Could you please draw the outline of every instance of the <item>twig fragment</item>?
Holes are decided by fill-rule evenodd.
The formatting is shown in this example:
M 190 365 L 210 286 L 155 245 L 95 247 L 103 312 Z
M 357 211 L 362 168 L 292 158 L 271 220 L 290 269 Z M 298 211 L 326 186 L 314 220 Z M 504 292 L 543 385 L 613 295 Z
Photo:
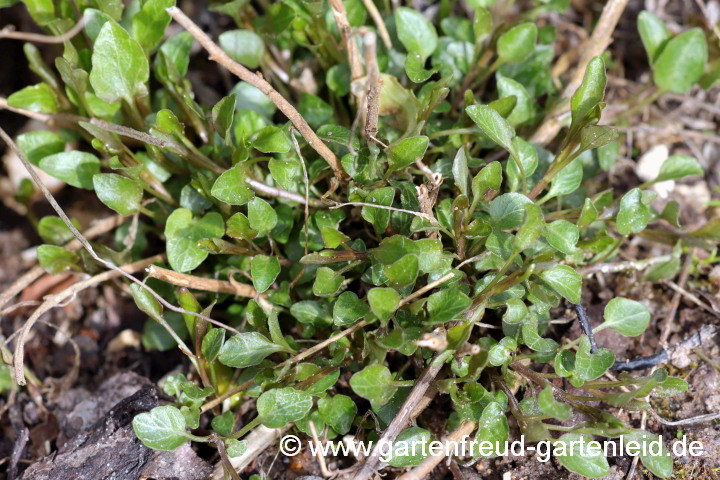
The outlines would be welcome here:
M 368 80 L 365 99 L 367 106 L 367 115 L 365 127 L 365 132 L 366 138 L 375 140 L 379 110 L 380 93 L 382 82 L 377 64 L 376 51 L 376 35 L 373 31 L 365 34 L 363 39 L 365 64 L 367 68 Z
M 384 44 L 387 49 L 391 49 L 392 45 L 391 39 L 388 31 L 385 25 L 382 17 L 373 0 L 362 0 L 367 10 L 376 26 L 378 33 L 383 41 Z
M 590 342 L 591 353 L 595 353 L 597 349 L 597 345 L 592 330 L 587 313 L 583 305 L 581 303 L 575 304 L 573 306 L 576 312 L 578 320 L 582 327 Z
M 554 138 L 562 127 L 564 115 L 570 108 L 569 100 L 577 88 L 581 85 L 586 67 L 592 58 L 603 53 L 611 41 L 611 37 L 624 10 L 630 0 L 610 0 L 606 3 L 590 38 L 584 44 L 585 48 L 571 79 L 563 92 L 560 102 L 547 116 L 545 121 L 534 133 L 530 141 L 535 143 L 546 144 Z
M 338 28 L 342 36 L 348 54 L 348 58 L 351 74 L 351 81 L 363 76 L 363 69 L 360 60 L 360 55 L 358 51 L 357 46 L 352 34 L 352 29 L 349 22 L 344 4 L 341 0 L 328 0 Z
M 253 86 L 269 97 L 282 113 L 286 115 L 300 132 L 311 147 L 330 165 L 338 179 L 344 180 L 346 176 L 336 156 L 313 131 L 306 121 L 288 101 L 281 95 L 264 79 L 233 60 L 206 34 L 186 15 L 178 7 L 171 7 L 166 10 L 170 16 L 188 31 L 203 47 L 210 55 L 210 59 L 218 63 L 240 78 Z
M 15 31 L 13 27 L 8 26 L 0 30 L 0 39 L 5 38 L 37 43 L 54 44 L 61 44 L 71 39 L 80 32 L 81 32 L 84 27 L 84 20 L 82 16 L 76 25 L 66 32 L 60 35 L 48 35 L 26 32 Z

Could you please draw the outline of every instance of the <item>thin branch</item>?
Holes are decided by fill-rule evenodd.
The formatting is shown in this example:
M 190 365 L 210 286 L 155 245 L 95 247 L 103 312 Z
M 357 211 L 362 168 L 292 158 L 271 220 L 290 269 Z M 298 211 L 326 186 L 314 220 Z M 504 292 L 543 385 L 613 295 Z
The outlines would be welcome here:
M 365 461 L 361 470 L 354 478 L 354 480 L 367 480 L 375 474 L 382 455 L 385 449 L 384 445 L 392 444 L 395 440 L 398 434 L 405 428 L 416 405 L 424 396 L 430 385 L 442 368 L 444 364 L 438 357 L 444 353 L 440 353 L 435 355 L 420 377 L 417 380 L 413 388 L 388 427 L 384 432 Z
M 303 177 L 305 189 L 305 193 L 304 224 L 304 235 L 305 239 L 304 250 L 304 255 L 308 255 L 308 242 L 309 234 L 308 236 L 309 214 L 309 180 L 307 170 L 304 159 L 302 155 L 300 147 L 294 134 L 294 132 L 291 132 L 291 136 L 295 149 L 300 161 L 303 171 Z
M 373 32 L 369 32 L 365 34 L 363 39 L 365 64 L 368 72 L 368 79 L 367 92 L 365 96 L 365 101 L 367 105 L 367 115 L 365 129 L 366 138 L 375 140 L 375 136 L 377 132 L 377 126 L 379 111 L 380 92 L 382 84 L 382 80 L 377 66 L 376 49 L 376 41 L 377 35 Z
M 445 447 L 440 454 L 432 455 L 428 456 L 422 463 L 403 475 L 399 476 L 396 480 L 421 480 L 427 478 L 434 468 L 445 458 L 450 446 L 454 445 L 458 445 L 472 433 L 476 426 L 474 422 L 466 420 L 452 432 L 448 436 L 445 441 L 446 443 Z M 458 452 L 461 454 L 465 453 L 466 456 L 468 452 Z
M 275 368 L 281 368 L 289 364 L 297 363 L 305 359 L 322 350 L 329 345 L 340 339 L 350 335 L 369 324 L 367 320 L 363 320 L 340 332 L 304 351 L 277 365 Z
M 301 195 L 274 187 L 248 177 L 244 178 L 248 185 L 259 195 L 269 198 L 276 198 L 283 199 L 316 208 L 328 208 L 327 205 L 320 200 L 315 198 L 304 197 Z
M 578 304 L 574 304 L 573 306 L 576 312 L 578 320 L 582 327 L 590 342 L 591 353 L 596 353 L 597 346 L 592 330 L 587 313 L 583 305 L 580 303 Z
M 404 298 L 399 302 L 398 307 L 399 308 L 408 303 L 414 300 L 428 291 L 447 281 L 455 275 L 452 272 L 445 275 L 439 279 L 432 282 L 417 290 L 407 297 Z
M 665 319 L 659 343 L 662 347 L 666 348 L 668 339 L 670 334 L 670 330 L 673 324 L 681 299 L 682 293 L 677 290 L 671 301 L 669 313 Z M 691 249 L 686 258 L 683 267 L 679 280 L 679 286 L 682 288 L 687 281 L 689 276 L 690 268 L 692 265 L 693 250 Z
M 548 114 L 544 123 L 536 130 L 530 140 L 535 143 L 546 144 L 554 138 L 563 126 L 563 119 L 570 108 L 569 100 L 577 88 L 581 85 L 587 65 L 593 57 L 601 55 L 608 46 L 612 40 L 612 35 L 623 12 L 630 0 L 609 0 L 606 4 L 590 38 L 584 44 L 583 53 L 570 81 L 567 85 L 557 106 Z
M 661 423 L 668 426 L 681 426 L 709 422 L 720 418 L 720 413 L 713 413 L 700 415 L 686 419 L 683 419 L 675 421 L 669 421 L 657 414 L 654 410 L 650 410 L 653 416 Z
M 258 292 L 250 285 L 200 277 L 181 273 L 166 269 L 155 265 L 151 265 L 146 270 L 148 276 L 170 284 L 191 289 L 221 293 L 225 293 L 254 299 L 259 297 Z
M 248 448 L 241 456 L 230 458 L 230 463 L 236 471 L 242 471 L 255 460 L 258 456 L 264 452 L 276 441 L 281 438 L 283 434 L 292 428 L 292 424 L 276 429 L 271 429 L 261 425 L 252 430 L 245 439 L 247 442 Z M 218 462 L 209 480 L 222 480 L 226 477 L 222 462 Z
M 635 270 L 640 271 L 650 266 L 672 260 L 672 255 L 663 255 L 661 256 L 653 257 L 643 260 L 636 260 L 617 262 L 603 263 L 599 263 L 578 269 L 578 273 L 581 275 L 586 276 L 596 273 L 602 273 L 604 274 L 621 272 L 629 270 Z
M 71 39 L 76 35 L 81 32 L 84 27 L 84 19 L 81 17 L 77 24 L 72 28 L 66 32 L 60 35 L 48 35 L 33 33 L 15 31 L 13 26 L 8 26 L 1 30 L 0 31 L 0 40 L 5 38 L 29 42 L 51 44 L 58 44 L 63 43 Z
M 351 81 L 363 76 L 363 70 L 357 46 L 352 34 L 352 29 L 349 23 L 346 10 L 342 0 L 328 0 L 338 28 L 343 38 L 346 49 L 348 53 L 348 58 L 351 74 Z
M 188 17 L 178 7 L 170 7 L 166 11 L 197 40 L 210 55 L 210 59 L 218 63 L 243 80 L 257 88 L 270 98 L 282 113 L 286 115 L 300 132 L 308 143 L 332 168 L 337 178 L 343 180 L 347 177 L 334 153 L 326 146 L 310 127 L 306 121 L 288 101 L 281 95 L 264 79 L 233 60 L 215 43 Z
M 382 17 L 373 0 L 363 0 L 363 2 L 372 19 L 375 24 L 379 34 L 382 39 L 385 46 L 388 50 L 392 47 L 391 39 L 388 31 L 385 25 Z
M 675 351 L 679 351 L 684 352 L 701 346 L 706 341 L 714 337 L 719 332 L 720 328 L 714 325 L 704 325 L 697 333 L 686 338 L 680 342 L 654 355 L 636 358 L 629 361 L 616 361 L 611 369 L 615 371 L 629 371 L 646 369 L 661 363 L 665 363 L 669 361 Z
M 393 211 L 414 215 L 432 221 L 434 220 L 434 218 L 430 218 L 429 215 L 419 212 L 410 210 L 375 204 L 362 202 L 349 202 L 345 203 L 336 203 L 328 208 L 332 209 L 336 209 L 341 208 L 347 206 L 357 206 L 370 207 Z

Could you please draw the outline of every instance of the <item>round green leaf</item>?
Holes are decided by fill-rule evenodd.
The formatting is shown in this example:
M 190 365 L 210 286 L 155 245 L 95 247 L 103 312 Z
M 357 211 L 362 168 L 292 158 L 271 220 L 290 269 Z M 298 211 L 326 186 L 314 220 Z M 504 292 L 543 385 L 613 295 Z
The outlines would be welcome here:
M 281 271 L 281 267 L 277 258 L 263 255 L 255 255 L 251 262 L 251 274 L 254 287 L 258 293 L 263 293 L 271 286 Z
M 708 60 L 708 49 L 705 34 L 701 28 L 693 28 L 668 41 L 660 53 L 653 67 L 653 79 L 659 88 L 677 93 L 686 93 L 697 82 L 704 73 L 705 65 Z
M 534 51 L 537 40 L 538 32 L 537 26 L 534 23 L 528 22 L 517 25 L 506 32 L 499 37 L 497 43 L 497 53 L 499 58 L 506 62 L 516 63 L 524 61 Z
M 287 387 L 289 388 L 272 389 L 262 394 L 257 401 L 257 409 L 260 420 L 266 427 L 273 428 L 280 428 L 285 426 L 290 423 L 298 421 L 305 417 L 310 411 L 313 405 L 312 397 L 309 393 Z
M 168 451 L 176 449 L 187 442 L 189 438 L 186 429 L 186 421 L 180 410 L 172 406 L 160 406 L 152 409 L 150 412 L 142 413 L 134 417 L 132 423 L 133 430 L 138 438 L 142 441 L 144 445 L 155 450 L 163 450 Z
M 604 319 L 603 328 L 610 328 L 625 336 L 637 336 L 642 334 L 648 327 L 650 320 L 650 313 L 644 305 L 636 301 L 625 298 L 620 297 L 611 299 L 604 309 Z
M 408 52 L 416 52 L 425 60 L 432 54 L 436 47 L 438 42 L 437 32 L 433 24 L 418 11 L 412 8 L 404 7 L 400 7 L 395 10 L 395 21 L 397 29 L 397 35 L 401 42 Z
M 284 347 L 273 343 L 261 334 L 257 332 L 242 332 L 239 334 L 235 335 L 225 342 L 221 348 L 218 357 L 219 362 L 225 365 L 236 368 L 243 368 L 259 364 L 265 358 L 273 353 L 284 351 Z
M 218 37 L 219 43 L 222 49 L 234 60 L 249 68 L 257 68 L 261 65 L 263 57 L 265 53 L 265 46 L 262 38 L 252 31 L 246 30 L 231 30 L 223 33 Z
M 379 406 L 386 404 L 393 396 L 397 389 L 392 384 L 392 376 L 390 370 L 386 367 L 382 365 L 371 365 L 356 373 L 350 378 L 350 385 L 352 389 L 357 395 L 370 401 Z
M 99 199 L 107 206 L 116 212 L 122 215 L 130 215 L 137 212 L 140 209 L 143 195 L 143 189 L 140 184 L 126 177 L 110 173 L 112 174 L 97 174 L 93 176 L 93 183 L 95 191 Z
M 609 472 L 609 464 L 600 447 L 599 453 L 588 450 L 588 444 L 591 440 L 591 437 L 584 435 L 572 433 L 566 433 L 553 443 L 553 450 L 559 463 L 572 472 L 591 478 L 600 478 L 606 476 Z M 564 454 L 559 454 L 561 448 Z M 596 453 L 592 455 L 589 453 Z

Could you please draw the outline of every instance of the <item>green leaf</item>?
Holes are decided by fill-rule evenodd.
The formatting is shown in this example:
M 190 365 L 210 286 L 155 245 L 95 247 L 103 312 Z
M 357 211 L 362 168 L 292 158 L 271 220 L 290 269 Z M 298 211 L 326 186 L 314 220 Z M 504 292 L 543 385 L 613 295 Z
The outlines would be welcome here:
M 558 402 L 553 395 L 553 388 L 548 384 L 538 396 L 538 406 L 543 414 L 552 416 L 554 418 L 561 421 L 566 421 L 570 419 L 572 415 L 572 407 L 566 403 Z
M 92 68 L 89 79 L 96 95 L 108 103 L 114 103 L 121 99 L 132 105 L 135 98 L 148 95 L 148 90 L 146 84 L 149 78 L 149 63 L 141 46 L 136 40 L 132 39 L 126 30 L 113 21 L 108 21 L 103 26 L 95 42 L 92 57 Z
M 497 161 L 493 161 L 481 169 L 475 177 L 473 178 L 471 187 L 472 187 L 473 198 L 482 198 L 488 190 L 499 191 L 502 180 L 502 169 L 501 164 Z
M 303 92 L 300 96 L 297 106 L 298 112 L 313 128 L 317 129 L 331 122 L 334 112 L 333 107 L 318 96 Z
M 37 227 L 38 234 L 44 242 L 56 245 L 61 245 L 66 243 L 73 239 L 74 235 L 61 218 L 56 216 L 46 216 L 39 221 Z M 74 225 L 78 228 L 80 226 L 73 221 Z
M 398 388 L 393 386 L 393 381 L 391 373 L 389 369 L 382 365 L 372 365 L 367 367 L 352 376 L 349 383 L 354 393 L 361 397 L 371 401 L 374 405 L 381 406 L 387 403 L 393 396 Z
M 243 368 L 259 364 L 264 359 L 268 356 L 274 353 L 284 351 L 284 347 L 271 342 L 264 336 L 257 332 L 242 332 L 229 338 L 222 346 L 218 355 L 218 361 L 225 365 L 236 368 Z
M 203 357 L 209 362 L 213 362 L 217 357 L 225 341 L 225 329 L 221 328 L 214 328 L 207 332 L 202 341 L 201 348 Z
M 575 252 L 575 246 L 579 239 L 579 231 L 576 225 L 566 220 L 557 220 L 545 226 L 543 235 L 551 246 L 557 250 L 568 255 Z
M 537 325 L 533 323 L 527 323 L 522 326 L 521 330 L 523 342 L 532 350 L 536 352 L 549 353 L 556 351 L 558 344 L 553 340 L 548 338 L 544 338 L 539 335 L 537 329 Z
M 601 447 L 597 450 L 589 449 L 588 444 L 591 440 L 590 436 L 574 433 L 566 433 L 553 443 L 554 456 L 560 464 L 572 472 L 591 478 L 600 478 L 609 474 L 609 465 Z
M 672 155 L 664 161 L 661 167 L 657 178 L 653 180 L 653 183 L 669 180 L 676 180 L 695 175 L 705 175 L 702 167 L 694 157 L 683 155 Z
M 246 30 L 231 30 L 223 33 L 218 37 L 219 43 L 222 49 L 235 61 L 249 68 L 253 69 L 257 68 L 261 65 L 265 51 L 265 46 L 262 38 L 252 31 Z
M 140 209 L 143 195 L 143 189 L 140 184 L 126 177 L 111 173 L 109 174 L 97 174 L 93 176 L 93 184 L 96 193 L 101 202 L 116 212 L 122 215 L 130 215 L 135 213 Z
M 312 325 L 320 328 L 332 325 L 333 321 L 333 315 L 327 302 L 323 301 L 315 301 L 307 300 L 294 303 L 290 309 L 291 315 L 297 319 L 300 323 Z
M 211 426 L 212 430 L 222 436 L 231 436 L 235 421 L 235 416 L 232 411 L 228 410 L 222 414 L 214 417 L 211 422 Z
M 641 461 L 646 468 L 656 476 L 662 478 L 668 478 L 672 476 L 673 468 L 673 457 L 667 449 L 661 435 L 655 435 L 644 431 L 634 430 L 623 435 L 624 444 L 628 449 L 628 443 L 633 441 L 640 445 L 638 449 L 632 448 L 630 453 L 637 453 Z
M 606 126 L 589 125 L 581 130 L 581 142 L 579 151 L 583 151 L 602 147 L 616 140 L 619 135 L 616 129 Z
M 251 273 L 253 285 L 258 293 L 263 293 L 271 286 L 281 271 L 281 267 L 277 258 L 263 255 L 255 255 L 251 262 Z
M 615 356 L 614 352 L 605 348 L 598 348 L 595 353 L 590 353 L 590 341 L 586 335 L 582 335 L 575 359 L 575 363 L 573 373 L 573 379 L 578 379 L 584 381 L 589 381 L 597 379 L 605 373 L 615 362 Z
M 314 283 L 312 289 L 314 295 L 320 297 L 330 297 L 336 295 L 343 285 L 344 277 L 330 268 L 326 267 L 321 267 L 317 269 Z
M 395 22 L 399 39 L 408 52 L 414 52 L 420 55 L 424 61 L 431 55 L 437 46 L 438 40 L 437 32 L 433 24 L 418 11 L 412 8 L 400 7 L 395 10 Z
M 55 20 L 55 11 L 54 2 L 51 0 L 22 0 L 26 6 L 30 15 L 35 22 L 42 26 L 46 25 L 54 20 Z M 2 5 L 6 7 L 10 5 Z
M 582 183 L 583 177 L 583 167 L 581 159 L 578 157 L 571 162 L 556 174 L 551 182 L 551 186 L 545 198 L 553 198 L 557 196 L 570 194 L 579 188 Z
M 567 265 L 557 265 L 551 269 L 543 271 L 540 275 L 541 279 L 556 292 L 572 303 L 577 304 L 581 302 L 582 282 L 582 277 L 571 267 Z
M 426 59 L 419 53 L 411 50 L 408 54 L 405 60 L 404 68 L 407 75 L 410 80 L 415 83 L 422 83 L 429 79 L 439 69 L 435 68 L 428 70 L 424 68 Z
M 165 28 L 170 24 L 171 19 L 166 9 L 175 5 L 175 0 L 146 0 L 139 11 L 132 16 L 132 32 L 133 36 L 144 49 L 149 50 L 154 48 L 164 37 Z
M 388 464 L 393 467 L 407 467 L 419 465 L 430 453 L 430 444 L 432 441 L 432 436 L 429 431 L 416 426 L 407 428 L 399 433 L 395 441 L 392 446 L 391 458 Z
M 367 298 L 373 313 L 383 322 L 387 322 L 397 308 L 401 299 L 398 293 L 393 288 L 373 288 L 368 293 Z
M 63 152 L 65 147 L 65 139 L 53 132 L 42 130 L 34 130 L 17 136 L 16 141 L 18 148 L 27 158 L 30 163 L 37 166 L 44 157 L 58 153 Z
M 513 249 L 518 252 L 530 247 L 541 235 L 545 226 L 544 221 L 544 217 L 541 208 L 531 203 L 525 204 L 525 219 L 523 224 L 516 234 L 514 241 Z
M 152 449 L 168 451 L 173 450 L 181 446 L 187 442 L 189 438 L 186 429 L 186 421 L 180 410 L 172 406 L 158 406 L 149 411 L 151 412 L 142 413 L 134 417 L 132 423 L 133 430 L 144 445 Z
M 581 86 L 574 93 L 571 100 L 572 122 L 573 126 L 580 125 L 590 113 L 603 99 L 607 80 L 604 59 L 600 56 L 596 56 L 588 63 Z
M 618 232 L 623 235 L 628 235 L 632 233 L 638 233 L 646 228 L 650 217 L 650 209 L 648 204 L 643 200 L 643 192 L 637 188 L 633 188 L 622 197 L 616 219 L 616 228 Z
M 319 398 L 318 403 L 318 411 L 323 418 L 324 422 L 332 427 L 338 434 L 343 435 L 349 432 L 353 421 L 357 413 L 357 407 L 351 398 L 345 395 L 336 395 L 332 397 Z
M 23 109 L 39 113 L 53 114 L 58 112 L 57 98 L 55 92 L 45 83 L 26 87 L 10 95 L 7 100 L 8 106 L 16 108 Z
M 497 52 L 498 56 L 503 62 L 518 63 L 527 59 L 534 50 L 537 41 L 538 31 L 537 27 L 534 23 L 526 22 L 513 27 L 499 37 L 497 43 Z
M 93 181 L 93 176 L 100 172 L 100 160 L 92 154 L 75 150 L 76 151 L 63 152 L 44 157 L 39 163 L 39 167 L 47 173 L 75 187 L 91 190 L 94 188 Z
M 453 162 L 452 171 L 455 184 L 463 195 L 468 195 L 468 185 L 469 171 L 467 163 L 467 158 L 464 147 L 461 147 L 457 152 Z
M 382 235 L 388 227 L 390 218 L 390 210 L 363 206 L 361 212 L 362 217 L 373 225 L 374 232 L 378 235 Z M 372 191 L 367 201 L 373 204 L 387 206 L 391 206 L 394 200 L 395 190 L 393 187 L 383 187 Z
M 653 67 L 653 78 L 657 86 L 663 90 L 667 90 L 677 93 L 686 93 L 702 77 L 708 58 L 708 50 L 706 38 L 702 29 L 694 28 L 675 37 L 668 42 L 659 54 Z
M 524 195 L 517 193 L 507 193 L 497 197 L 491 202 L 489 212 L 495 229 L 502 230 L 508 230 L 516 228 L 523 224 L 525 217 L 526 205 L 533 203 L 529 198 Z
M 334 228 L 328 227 L 323 227 L 321 231 L 325 247 L 328 248 L 334 249 L 350 240 L 350 237 L 342 233 L 338 230 Z
M 403 139 L 396 143 L 391 145 L 389 159 L 389 171 L 397 171 L 412 165 L 417 159 L 422 159 L 428 147 L 429 139 L 427 136 L 418 136 Z
M 58 246 L 50 245 L 41 245 L 36 249 L 38 261 L 45 271 L 51 274 L 56 274 L 63 273 L 68 270 L 80 270 L 77 265 L 81 259 L 75 253 Z
M 255 134 L 251 143 L 252 147 L 264 153 L 286 153 L 290 151 L 291 147 L 291 142 L 284 131 L 277 127 L 271 125 L 264 128 Z
M 232 94 L 220 100 L 212 109 L 212 117 L 215 128 L 221 137 L 225 139 L 227 145 L 231 145 L 231 128 L 233 123 L 236 101 L 236 94 Z
M 231 458 L 239 457 L 245 454 L 248 449 L 248 445 L 246 440 L 225 439 L 226 451 L 227 455 Z
M 135 302 L 139 309 L 153 319 L 162 318 L 163 312 L 163 308 L 161 303 L 145 288 L 133 282 L 130 286 L 131 293 Z
M 638 15 L 637 22 L 638 31 L 648 57 L 650 65 L 652 66 L 668 40 L 671 38 L 671 33 L 663 22 L 657 17 L 651 13 L 644 10 Z
M 418 275 L 419 269 L 419 264 L 417 254 L 407 254 L 390 265 L 384 266 L 384 275 L 388 278 L 388 286 L 400 291 L 404 288 L 414 284 Z
M 209 238 L 221 238 L 224 234 L 225 228 L 222 216 L 216 212 L 211 212 L 200 218 L 193 218 L 191 210 L 183 208 L 177 208 L 168 218 L 165 225 L 166 247 L 169 262 L 173 270 L 180 272 L 191 271 L 201 264 L 208 256 L 209 252 L 197 246 L 198 240 Z
M 270 231 L 277 225 L 278 219 L 277 213 L 275 211 L 266 201 L 258 197 L 254 197 L 248 204 L 248 213 L 249 227 L 261 234 L 264 234 Z
M 468 115 L 481 130 L 493 141 L 512 154 L 513 153 L 512 140 L 515 136 L 515 132 L 513 128 L 497 111 L 486 105 L 469 105 L 465 110 Z
M 180 32 L 168 38 L 161 46 L 159 50 L 164 56 L 166 64 L 170 72 L 171 79 L 179 83 L 182 78 L 187 74 L 189 63 L 189 57 L 193 42 L 191 34 L 187 32 Z
M 516 96 L 516 104 L 509 116 L 506 117 L 507 122 L 514 127 L 530 121 L 535 115 L 535 110 L 533 101 L 524 86 L 520 83 L 508 77 L 503 76 L 499 71 L 496 75 L 498 94 L 500 98 L 512 96 Z
M 610 328 L 625 336 L 634 337 L 642 334 L 647 328 L 650 322 L 650 313 L 644 305 L 636 301 L 625 298 L 620 297 L 611 299 L 604 309 L 604 323 L 597 329 L 604 328 Z
M 219 176 L 213 185 L 210 194 L 222 202 L 232 205 L 243 205 L 252 199 L 255 195 L 252 189 L 251 190 L 245 181 L 245 166 L 239 163 Z
M 333 321 L 336 326 L 346 326 L 351 325 L 369 313 L 370 307 L 364 301 L 360 300 L 354 292 L 343 292 L 336 301 L 333 307 Z
M 259 234 L 250 227 L 248 218 L 242 213 L 238 212 L 228 219 L 226 226 L 227 230 L 227 233 L 230 237 L 245 240 L 252 240 Z
M 489 441 L 493 446 L 493 453 L 496 449 L 494 448 L 499 445 L 503 445 L 509 439 L 509 427 L 506 414 L 502 405 L 495 401 L 491 401 L 483 410 L 478 423 L 478 429 L 475 436 L 475 446 L 472 448 L 478 448 L 482 442 Z M 486 456 L 482 451 L 473 451 L 473 456 L 477 457 Z M 489 457 L 494 457 L 496 454 L 490 454 Z
M 262 394 L 257 401 L 257 406 L 258 416 L 263 425 L 270 428 L 281 428 L 290 423 L 296 422 L 302 419 L 309 413 L 312 408 L 313 404 L 312 396 L 307 392 L 288 387 L 270 390 Z
M 431 295 L 427 301 L 427 307 L 430 318 L 429 319 L 430 323 L 435 324 L 444 323 L 451 320 L 469 308 L 471 303 L 470 298 L 457 288 L 447 288 Z

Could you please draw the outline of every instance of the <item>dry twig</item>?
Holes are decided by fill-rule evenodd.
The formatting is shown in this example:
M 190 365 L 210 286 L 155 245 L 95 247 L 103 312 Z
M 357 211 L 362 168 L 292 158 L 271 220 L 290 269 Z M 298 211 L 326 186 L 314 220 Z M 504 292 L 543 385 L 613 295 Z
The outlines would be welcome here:
M 547 116 L 545 122 L 536 130 L 530 140 L 535 143 L 546 144 L 552 140 L 563 126 L 562 119 L 570 107 L 569 100 L 577 88 L 581 85 L 586 67 L 592 58 L 603 53 L 611 41 L 611 37 L 623 11 L 630 0 L 609 0 L 606 4 L 590 38 L 584 44 L 585 48 L 571 79 L 563 92 L 560 102 Z
M 352 34 L 352 29 L 349 22 L 344 4 L 341 0 L 328 0 L 338 28 L 343 38 L 346 49 L 348 53 L 348 58 L 351 74 L 351 81 L 363 76 L 363 68 L 360 59 L 360 55 L 355 41 Z
M 334 153 L 325 145 L 295 108 L 264 79 L 233 60 L 214 42 L 188 17 L 178 7 L 170 7 L 166 11 L 197 40 L 210 55 L 210 59 L 218 63 L 243 80 L 257 88 L 270 98 L 273 103 L 286 115 L 300 132 L 311 147 L 316 150 L 319 155 L 324 158 L 334 171 L 336 178 L 344 180 L 346 175 Z
M 392 46 L 391 38 L 380 13 L 373 1 L 374 0 L 362 0 L 367 10 L 376 26 L 378 33 L 382 39 L 384 44 L 387 49 L 390 49 Z
M 81 32 L 84 27 L 84 20 L 82 16 L 76 25 L 66 32 L 60 35 L 48 35 L 26 32 L 15 31 L 12 26 L 8 26 L 0 30 L 0 39 L 13 39 L 28 42 L 51 44 L 61 44 L 71 39 L 80 32 Z
M 365 101 L 367 104 L 367 115 L 365 127 L 365 134 L 367 138 L 375 140 L 375 136 L 377 132 L 377 125 L 379 110 L 380 91 L 382 84 L 382 80 L 377 66 L 376 51 L 376 36 L 374 32 L 369 32 L 364 35 L 364 50 L 365 62 L 368 74 L 368 82 L 366 90 Z

